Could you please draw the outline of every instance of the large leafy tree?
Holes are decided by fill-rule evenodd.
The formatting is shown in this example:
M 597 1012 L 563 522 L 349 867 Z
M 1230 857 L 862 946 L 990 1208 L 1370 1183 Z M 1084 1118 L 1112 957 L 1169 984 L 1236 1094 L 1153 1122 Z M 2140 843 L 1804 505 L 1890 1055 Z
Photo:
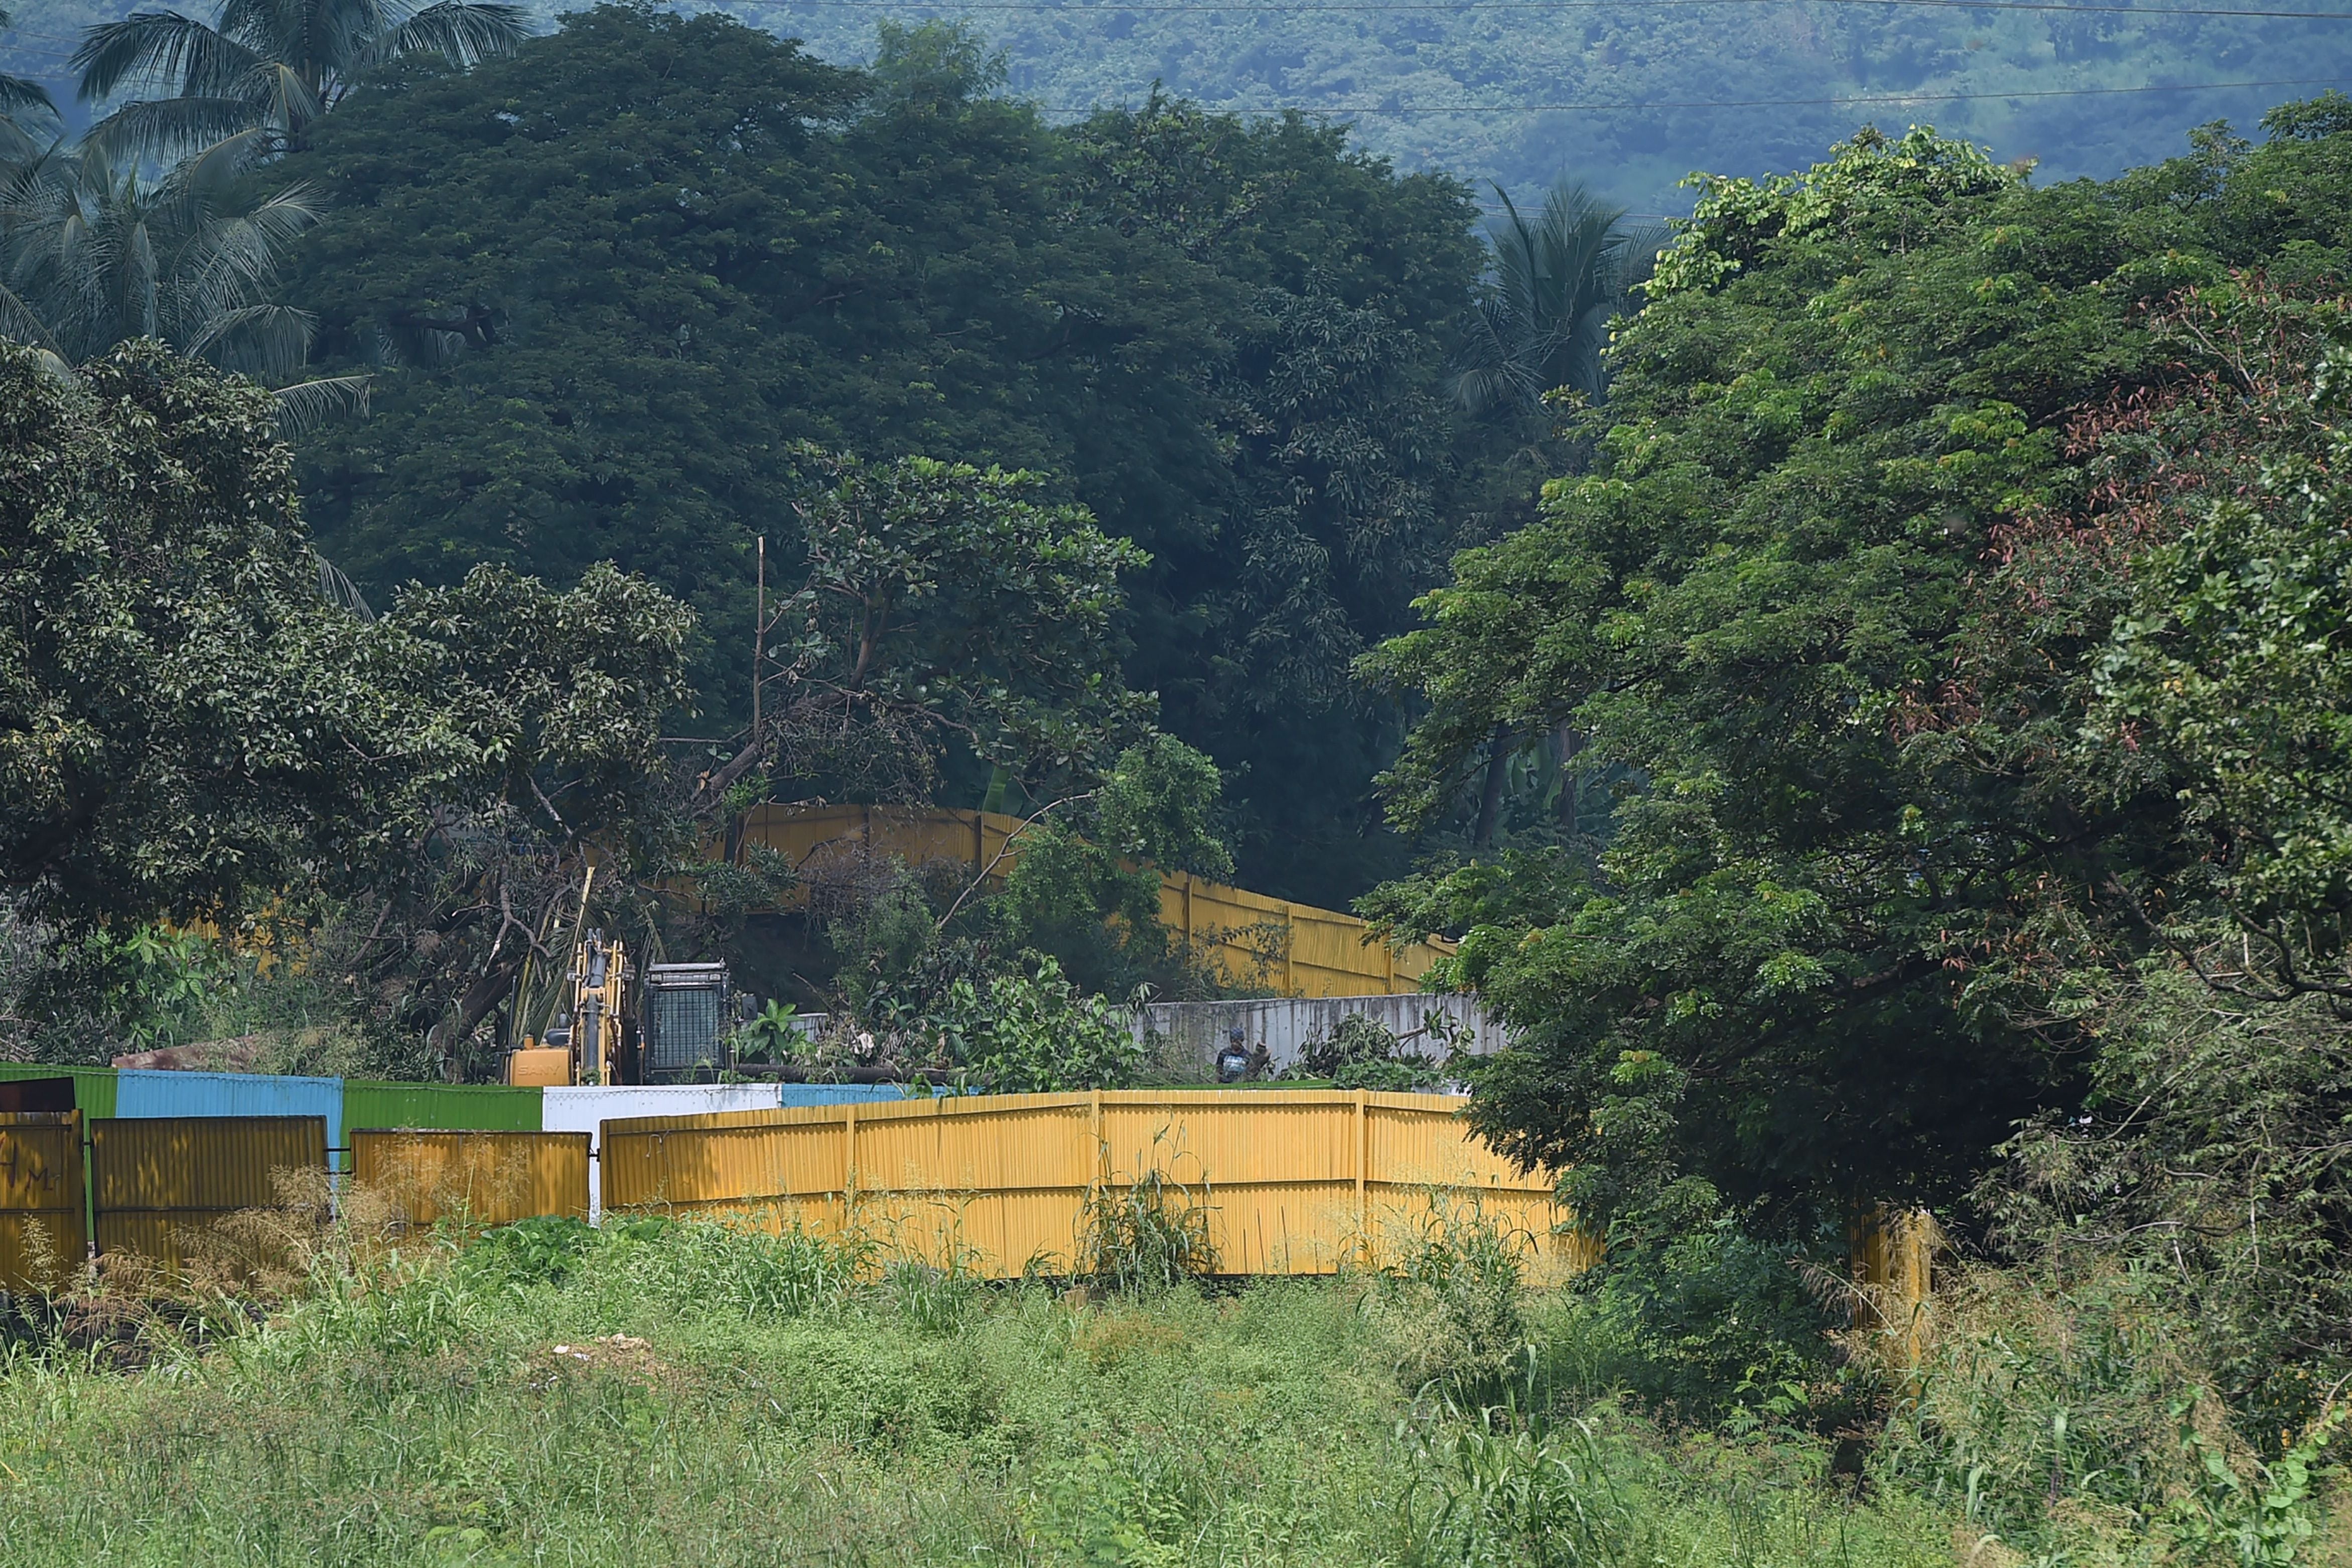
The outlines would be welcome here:
M 2131 474 L 2212 426 L 2184 415 L 2157 439 L 2104 414 L 2198 374 L 2231 375 L 2219 335 L 2148 325 L 2183 286 L 2219 286 L 2228 261 L 2323 276 L 2344 253 L 2346 138 L 2325 103 L 2281 119 L 2264 149 L 2208 132 L 2193 156 L 2112 185 L 2033 189 L 1969 148 L 1929 136 L 1863 137 L 1795 179 L 1712 182 L 1622 345 L 1595 474 L 1550 486 L 1538 524 L 1457 560 L 1454 583 L 1426 599 L 1427 626 L 1381 650 L 1373 668 L 1422 690 L 1432 706 L 1392 782 L 1408 816 L 1445 809 L 1496 733 L 1574 722 L 1626 777 L 1599 858 L 1521 853 L 1391 888 L 1381 906 L 1401 921 L 1445 920 L 1467 931 L 1459 978 L 1481 987 L 1526 1032 L 1483 1082 L 1478 1115 L 1507 1148 L 1571 1168 L 1576 1197 L 1602 1223 L 1680 1215 L 1722 1197 L 1783 1219 L 1885 1198 L 1959 1194 L 2016 1119 L 2072 1106 L 2088 1044 L 2063 977 L 2156 946 L 2165 923 L 2258 890 L 2263 854 L 2215 859 L 2214 826 L 2299 789 L 2318 813 L 2331 686 L 2263 646 L 2329 596 L 2308 517 L 2281 494 L 2147 552 L 2167 528 L 2103 555 L 2054 518 L 2145 515 Z M 2269 470 L 2241 444 L 2204 476 L 2223 493 Z M 2291 559 L 2315 569 L 2274 600 L 2256 591 Z M 2320 875 L 2324 852 L 2278 858 Z
M 466 74 L 428 59 L 390 68 L 327 121 L 286 171 L 338 193 L 334 214 L 308 241 L 293 298 L 320 316 L 320 355 L 339 368 L 381 366 L 370 420 L 322 431 L 304 446 L 312 512 L 327 545 L 363 582 L 446 581 L 480 559 L 561 582 L 608 557 L 694 604 L 708 638 L 689 652 L 712 736 L 747 722 L 755 539 L 794 562 L 799 440 L 878 462 L 913 454 L 1051 476 L 1042 502 L 1079 504 L 1152 559 L 1128 584 L 1126 683 L 1160 694 L 1163 722 L 1230 771 L 1244 876 L 1296 896 L 1341 900 L 1403 858 L 1381 824 L 1369 784 L 1402 726 L 1398 707 L 1349 690 L 1347 659 L 1404 622 L 1406 602 L 1490 507 L 1479 456 L 1489 435 L 1440 410 L 1450 339 L 1481 266 L 1466 191 L 1350 154 L 1342 132 L 1291 119 L 1255 126 L 1167 104 L 1055 131 L 1028 107 L 989 96 L 990 62 L 952 32 L 893 31 L 870 75 L 840 71 L 725 19 L 610 7 L 568 16 L 559 32 Z
M 478 567 L 450 587 L 410 586 L 374 627 L 400 675 L 407 752 L 424 761 L 386 804 L 383 852 L 339 879 L 343 940 L 365 929 L 351 958 L 363 1004 L 401 1035 L 422 1042 L 419 1065 L 451 1077 L 478 1076 L 494 1067 L 496 1040 L 482 1026 L 512 1003 L 531 963 L 560 969 L 564 960 L 554 934 L 587 896 L 587 862 L 595 859 L 604 894 L 594 908 L 639 936 L 658 918 L 656 881 L 691 857 L 698 824 L 659 744 L 665 720 L 684 700 L 683 652 L 692 615 L 658 588 L 600 562 L 562 590 L 499 567 Z
M 235 923 L 267 913 L 284 921 L 341 909 L 326 948 L 347 964 L 369 1010 L 428 1042 L 435 1066 L 462 1068 L 478 1025 L 508 997 L 594 842 L 623 886 L 675 864 L 690 818 L 656 747 L 663 719 L 682 699 L 680 652 L 691 618 L 667 595 L 604 567 L 563 591 L 488 567 L 447 588 L 408 590 L 373 616 L 310 548 L 271 394 L 148 340 L 118 349 L 74 371 L 32 349 L 0 345 L 0 883 L 13 911 L 69 938 L 158 921 Z M 85 986 L 68 963 L 40 984 Z
M 419 760 L 398 753 L 400 674 L 362 619 L 327 601 L 296 507 L 289 455 L 277 440 L 268 394 L 144 343 L 111 352 L 72 375 L 30 350 L 0 346 L 0 876 L 47 916 L 72 925 L 236 917 L 337 865 L 373 860 L 381 846 L 373 810 Z
M 1238 873 L 1252 886 L 1339 904 L 1383 873 L 1404 869 L 1409 844 L 1382 823 L 1370 785 L 1404 728 L 1402 706 L 1352 682 L 1348 665 L 1360 650 L 1408 625 L 1411 597 L 1441 578 L 1443 557 L 1520 515 L 1527 498 L 1507 472 L 1512 432 L 1464 419 L 1447 406 L 1448 364 L 1482 265 L 1468 191 L 1450 178 L 1404 176 L 1352 149 L 1344 130 L 1288 116 L 1251 121 L 1155 95 L 1138 110 L 1101 113 L 1068 131 L 1086 210 L 1124 232 L 1157 240 L 1234 287 L 1218 327 L 1229 350 L 1212 383 L 1219 401 L 1208 424 L 1223 444 L 1213 531 L 1155 540 L 1158 565 L 1139 597 L 1134 680 L 1160 691 L 1166 724 L 1227 768 Z
M 2200 963 L 2209 980 L 2256 998 L 2283 1000 L 2305 990 L 2352 999 L 2352 497 L 2340 475 L 2352 444 L 2346 415 L 2352 387 L 2352 327 L 2341 297 L 2297 298 L 2257 277 L 2200 292 L 2164 314 L 2158 327 L 2200 369 L 2162 393 L 2086 422 L 2107 479 L 2080 513 L 2042 520 L 2019 541 L 2002 583 L 2015 601 L 2033 592 L 2082 603 L 2081 580 L 2099 581 L 2111 615 L 2107 638 L 2084 661 L 2091 694 L 2082 743 L 2093 778 L 2155 777 L 2173 786 L 2198 854 L 2139 902 L 2138 917 Z M 2198 956 L 2199 916 L 2219 911 L 2244 939 L 2218 967 Z
M 181 154 L 247 131 L 264 131 L 277 149 L 299 146 L 316 120 L 337 107 L 365 73 L 392 60 L 429 54 L 461 67 L 512 50 L 529 33 L 524 8 L 493 0 L 438 0 L 420 7 L 404 0 L 226 0 L 209 25 L 177 11 L 144 11 L 88 29 L 70 63 L 81 73 L 77 92 L 87 102 L 127 93 L 140 94 L 92 129 L 89 140 L 114 159 Z
M 1969 977 L 1969 955 L 2001 949 L 2052 883 L 2082 888 L 2109 874 L 2110 840 L 2011 767 L 1905 743 L 1904 694 L 1935 680 L 1960 623 L 1963 582 L 1999 521 L 2068 484 L 2050 427 L 2067 406 L 2147 369 L 2150 353 L 2127 312 L 2178 277 L 2136 254 L 2102 194 L 2079 188 L 2036 193 L 1970 148 L 1917 132 L 1898 141 L 1866 135 L 1794 180 L 1713 182 L 1624 340 L 1596 473 L 1549 487 L 1541 522 L 1457 561 L 1454 583 L 1427 599 L 1428 627 L 1384 648 L 1374 668 L 1419 687 L 1432 705 L 1393 782 L 1407 815 L 1442 810 L 1498 730 L 1537 734 L 1572 721 L 1602 759 L 1636 772 L 1605 854 L 1566 887 L 1478 874 L 1400 889 L 1390 911 L 1471 916 L 1463 971 L 1523 1028 L 1525 1044 L 1486 1080 L 1479 1114 L 1508 1148 L 1574 1170 L 1580 1202 L 1602 1223 L 1709 1195 L 1798 1207 L 1956 1191 L 2013 1118 L 2066 1090 L 2066 1065 Z
M 1122 601 L 1120 575 L 1149 563 L 1134 545 L 1105 536 L 1081 507 L 1045 503 L 1041 476 L 913 457 L 878 465 L 813 451 L 805 455 L 819 482 L 799 505 L 801 579 L 761 627 L 761 721 L 750 747 L 709 779 L 708 792 L 720 793 L 749 767 L 763 764 L 771 784 L 879 799 L 932 800 L 944 761 L 974 762 L 1035 790 L 1091 781 L 1150 717 L 1150 697 L 1128 690 L 1119 673 L 1113 622 Z

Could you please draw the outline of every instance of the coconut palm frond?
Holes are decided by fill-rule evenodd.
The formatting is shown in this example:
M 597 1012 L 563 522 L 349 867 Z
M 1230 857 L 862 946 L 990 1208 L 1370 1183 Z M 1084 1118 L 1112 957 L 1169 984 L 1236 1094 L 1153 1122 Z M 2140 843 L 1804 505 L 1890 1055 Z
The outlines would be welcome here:
M 81 72 L 76 93 L 83 101 L 93 101 L 124 89 L 195 98 L 237 98 L 264 60 L 253 48 L 212 26 L 174 11 L 136 13 L 121 20 L 87 28 L 68 64 Z
M 308 78 L 304 70 L 292 64 L 279 62 L 270 65 L 266 78 L 267 123 L 282 129 L 289 134 L 296 134 L 327 110 L 319 85 Z
M 1451 387 L 1458 404 L 1469 413 L 1481 413 L 1493 407 L 1527 403 L 1539 398 L 1542 389 L 1523 366 L 1505 360 L 1492 364 L 1463 369 L 1454 377 Z
M 364 63 L 373 64 L 383 59 L 419 54 L 436 54 L 463 68 L 485 59 L 510 54 L 531 36 L 528 12 L 520 5 L 476 0 L 442 0 L 415 13 L 401 25 L 380 37 Z
M 320 378 L 278 389 L 273 393 L 277 404 L 278 430 L 290 436 L 302 435 L 335 418 L 352 413 L 365 415 L 372 377 L 360 374 L 331 378 Z M 356 590 L 352 590 L 352 598 L 357 600 Z M 366 609 L 362 601 L 358 608 Z
M 284 253 L 293 239 L 315 222 L 318 214 L 306 202 L 307 190 L 298 185 L 230 212 L 204 211 L 189 214 L 173 267 L 184 321 L 204 325 L 256 305 L 273 285 Z M 194 337 L 211 337 L 207 325 L 198 326 Z M 307 334 L 299 347 L 307 351 Z
M 84 147 L 111 163 L 126 166 L 177 159 L 215 145 L 224 140 L 252 131 L 261 111 L 250 97 L 182 96 L 126 104 L 93 126 L 84 138 Z
M 4 285 L 0 285 L 0 336 L 61 358 L 61 351 L 47 322 L 17 294 Z
M 1473 318 L 1453 385 L 1456 402 L 1474 413 L 1506 402 L 1534 410 L 1547 392 L 1566 385 L 1598 402 L 1605 393 L 1610 322 L 1633 307 L 1630 290 L 1654 257 L 1637 249 L 1649 229 L 1628 226 L 1625 209 L 1601 199 L 1579 183 L 1556 183 L 1532 218 L 1498 185 L 1501 214 L 1487 225 L 1493 260 L 1486 290 Z
M 299 372 L 311 338 L 310 318 L 270 300 L 283 255 L 295 237 L 318 219 L 310 188 L 296 184 L 273 192 L 257 187 L 248 172 L 268 145 L 269 132 L 248 131 L 217 140 L 156 181 L 146 180 L 135 163 L 117 165 L 101 148 L 86 147 L 8 171 L 0 181 L 0 218 L 9 237 L 0 272 L 66 354 L 88 359 L 131 337 L 155 337 L 225 366 L 282 381 Z
M 132 329 L 126 336 L 162 337 L 160 270 L 152 230 L 143 214 L 131 225 L 122 250 L 121 276 Z
M 182 346 L 186 353 L 268 382 L 293 373 L 302 365 L 315 329 L 315 317 L 296 308 L 278 304 L 257 304 L 218 312 L 202 322 L 200 329 Z
M 40 122 L 52 121 L 58 117 L 55 103 L 46 88 L 34 79 L 0 72 L 0 116 L 13 121 L 19 118 Z
M 334 60 L 337 71 L 346 78 L 364 68 L 378 40 L 392 32 L 421 7 L 420 0 L 283 0 L 307 7 L 322 39 L 319 51 L 321 58 Z
M 323 555 L 315 556 L 320 595 L 327 603 L 344 610 L 363 621 L 373 622 L 377 616 L 357 586 L 337 567 Z M 361 411 L 364 412 L 364 388 L 361 392 Z
M 273 149 L 273 135 L 268 130 L 246 128 L 229 131 L 199 148 L 193 149 L 169 170 L 154 189 L 165 198 L 192 200 L 206 210 L 233 198 L 240 180 L 266 160 Z

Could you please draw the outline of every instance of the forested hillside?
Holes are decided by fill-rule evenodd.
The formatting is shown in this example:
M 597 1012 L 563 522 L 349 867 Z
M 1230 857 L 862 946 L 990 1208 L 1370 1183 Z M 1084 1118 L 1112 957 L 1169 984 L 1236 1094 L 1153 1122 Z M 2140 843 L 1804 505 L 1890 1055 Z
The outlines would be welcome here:
M 1517 186 L 1576 173 L 1641 211 L 1686 211 L 1676 183 L 1694 170 L 1748 174 L 1800 165 L 1865 120 L 1895 128 L 1923 122 L 1990 144 L 1998 159 L 2039 158 L 2051 174 L 2106 176 L 2179 152 L 2181 127 L 2225 117 L 2249 125 L 2287 89 L 2067 97 L 1988 98 L 2200 82 L 2304 81 L 2315 91 L 2352 69 L 2352 24 L 2223 16 L 2151 18 L 2128 7 L 2037 10 L 1824 1 L 1791 4 L 1641 0 L 1480 5 L 1310 4 L 1223 7 L 1047 3 L 922 13 L 963 16 L 1006 52 L 1013 89 L 1058 110 L 1140 100 L 1154 81 L 1217 109 L 1304 107 L 1353 121 L 1362 144 L 1400 162 Z M 870 48 L 871 11 L 829 0 L 784 0 L 728 8 L 834 58 L 861 58 Z
M 1222 5 L 1202 0 L 1122 5 L 1112 0 L 1005 0 L 891 7 L 866 0 L 742 0 L 713 8 L 807 45 L 826 61 L 860 64 L 874 57 L 877 18 L 962 20 L 1006 56 L 1011 89 L 1063 119 L 1105 104 L 1140 104 L 1155 82 L 1212 108 L 1258 110 L 1295 106 L 1352 122 L 1360 143 L 1412 168 L 1525 186 L 1570 171 L 1644 212 L 1686 211 L 1675 182 L 1693 170 L 1747 174 L 1798 165 L 1865 120 L 1897 129 L 1921 121 L 1990 145 L 1998 159 L 2037 158 L 2050 174 L 2107 176 L 2180 152 L 2182 127 L 2224 118 L 2248 126 L 2294 85 L 2192 91 L 2117 90 L 2214 83 L 2334 85 L 2352 68 L 2352 24 L 2296 16 L 2317 6 L 2189 8 L 2208 14 L 2164 16 L 2167 7 L 2062 3 L 1973 8 L 1931 0 L 1530 0 L 1446 5 L 1374 0 Z M 26 0 L 0 50 L 0 67 L 64 83 L 80 27 L 137 8 L 124 0 Z M 531 8 L 542 26 L 562 7 L 542 1 Z

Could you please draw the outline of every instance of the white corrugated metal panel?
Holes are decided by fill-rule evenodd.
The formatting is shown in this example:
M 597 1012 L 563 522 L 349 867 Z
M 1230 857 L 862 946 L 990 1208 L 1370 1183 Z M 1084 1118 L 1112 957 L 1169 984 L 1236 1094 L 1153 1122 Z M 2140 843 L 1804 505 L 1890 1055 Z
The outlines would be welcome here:
M 620 1087 L 548 1087 L 543 1093 L 541 1128 L 549 1132 L 584 1132 L 593 1135 L 589 1186 L 592 1223 L 601 1215 L 601 1122 L 625 1118 L 682 1115 L 727 1111 L 773 1110 L 781 1104 L 780 1086 L 771 1083 L 751 1084 L 674 1085 Z

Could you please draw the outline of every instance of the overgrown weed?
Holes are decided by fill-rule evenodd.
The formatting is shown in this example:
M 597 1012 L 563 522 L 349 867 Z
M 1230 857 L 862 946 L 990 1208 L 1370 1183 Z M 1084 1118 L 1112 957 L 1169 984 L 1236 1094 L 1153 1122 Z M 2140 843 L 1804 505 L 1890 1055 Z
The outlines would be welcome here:
M 1527 1364 L 1530 1342 L 1523 1308 L 1528 1259 L 1536 1245 L 1530 1234 L 1507 1227 L 1486 1210 L 1476 1196 L 1428 1191 L 1405 1233 L 1382 1248 L 1390 1261 L 1372 1274 L 1366 1306 L 1389 1346 L 1394 1370 L 1409 1391 L 1434 1387 L 1447 1398 L 1474 1406 L 1503 1396 L 1507 1382 Z
M 2300 1432 L 2281 1433 L 2281 1454 L 2267 1461 L 2232 1427 L 2190 1334 L 2167 1307 L 2167 1292 L 2137 1265 L 2109 1263 L 2064 1279 L 2045 1269 L 1975 1269 L 1960 1271 L 1926 1322 L 1926 1354 L 1911 1396 L 1899 1406 L 1874 1466 L 1878 1476 L 1956 1509 L 1979 1537 L 2049 1561 L 2221 1563 L 2251 1565 L 2310 1561 L 2304 1549 L 2325 1531 L 2318 1500 L 2347 1410 L 2337 1405 Z
M 1212 1236 L 1213 1195 L 1205 1179 L 1189 1184 L 1171 1175 L 1157 1163 L 1129 1182 L 1099 1182 L 1087 1194 L 1082 1210 L 1076 1273 L 1092 1284 L 1112 1291 L 1162 1291 L 1203 1280 L 1219 1272 L 1222 1260 Z
M 1403 1428 L 1411 1478 L 1399 1511 L 1403 1535 L 1402 1556 L 1412 1568 L 1479 1568 L 1504 1562 L 1533 1568 L 1622 1568 L 1654 1562 L 1656 1533 L 1616 1483 L 1591 1427 L 1579 1420 L 1554 1421 L 1538 1406 L 1523 1409 L 1515 1402 L 1466 1416 L 1449 1403 L 1441 1420 Z
M 1574 1371 L 1600 1355 L 1557 1340 L 1585 1322 L 1570 1294 L 1533 1289 L 1507 1265 L 1524 1241 L 1464 1210 L 1387 1278 L 1252 1281 L 1223 1291 L 1139 1288 L 1074 1308 L 1058 1281 L 986 1285 L 959 1265 L 885 1255 L 867 1239 L 803 1235 L 763 1217 L 612 1216 L 601 1228 L 546 1219 L 480 1232 L 380 1230 L 311 1239 L 314 1270 L 211 1338 L 121 1370 L 64 1356 L 0 1371 L 0 1568 L 71 1559 L 173 1563 L 689 1563 L 857 1562 L 1372 1568 L 1411 1563 L 1668 1563 L 1948 1568 L 1958 1507 L 1921 1505 L 1890 1485 L 1865 1500 L 1825 1483 L 1826 1448 L 1797 1438 L 1677 1436 L 1602 1399 Z M 1501 1377 L 1400 1378 L 1400 1333 L 1433 1322 L 1455 1366 L 1492 1365 L 1457 1345 L 1517 1343 Z M 1382 1291 L 1423 1306 L 1386 1317 Z

